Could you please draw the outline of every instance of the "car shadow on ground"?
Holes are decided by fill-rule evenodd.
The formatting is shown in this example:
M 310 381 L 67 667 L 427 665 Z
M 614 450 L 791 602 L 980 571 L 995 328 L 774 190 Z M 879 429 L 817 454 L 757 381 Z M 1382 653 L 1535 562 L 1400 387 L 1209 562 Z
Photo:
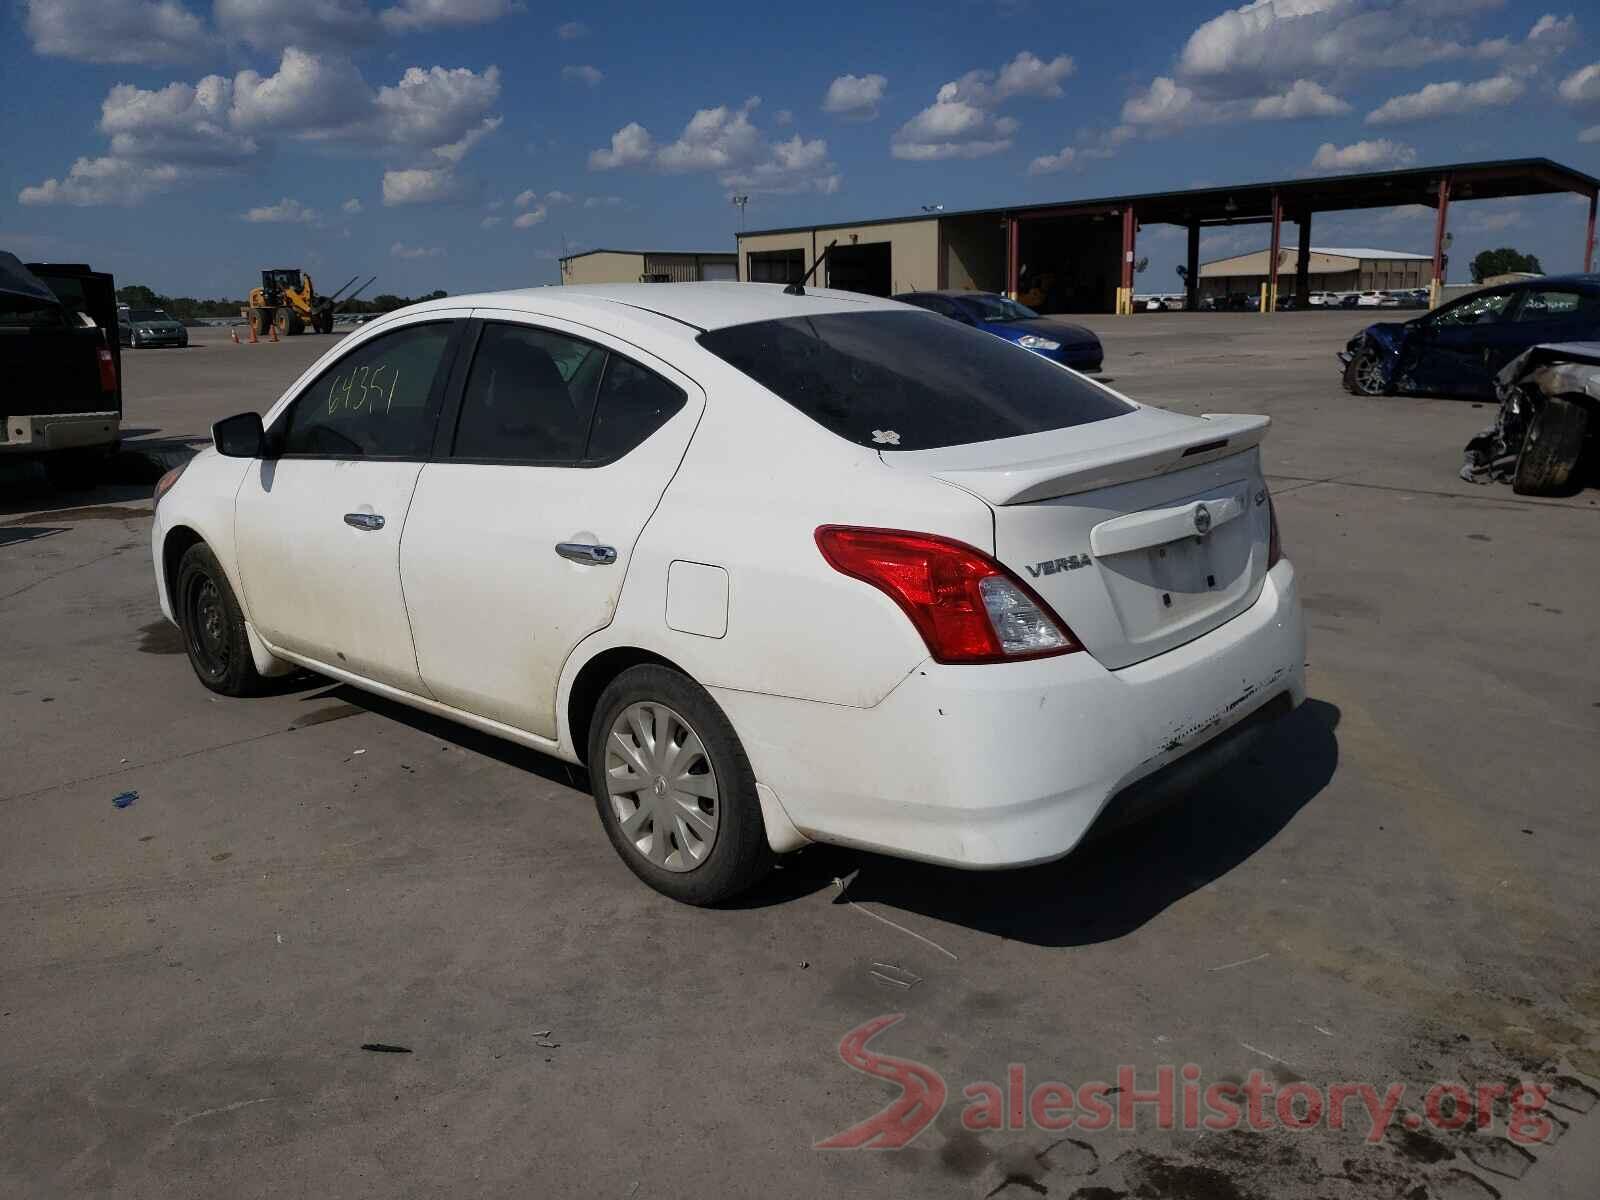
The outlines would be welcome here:
M 1064 859 L 1034 867 L 998 872 L 967 872 L 830 847 L 812 847 L 794 856 L 761 887 L 735 904 L 739 907 L 757 907 L 787 901 L 846 881 L 835 902 L 870 902 L 1036 945 L 1060 947 L 1101 943 L 1131 933 L 1189 894 L 1222 877 L 1264 847 L 1329 783 L 1337 766 L 1339 709 L 1328 702 L 1309 700 L 1265 733 L 1245 757 L 1202 782 L 1173 808 L 1141 824 L 1100 839 L 1092 838 Z

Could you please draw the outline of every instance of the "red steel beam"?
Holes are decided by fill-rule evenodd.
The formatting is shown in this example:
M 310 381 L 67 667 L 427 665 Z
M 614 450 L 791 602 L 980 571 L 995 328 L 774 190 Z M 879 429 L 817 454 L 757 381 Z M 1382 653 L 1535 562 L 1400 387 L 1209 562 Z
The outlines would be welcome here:
M 1272 194 L 1271 207 L 1271 227 L 1268 270 L 1268 282 L 1266 298 L 1266 311 L 1270 313 L 1275 312 L 1278 283 L 1278 261 L 1281 244 L 1282 204 L 1275 189 Z
M 1007 214 L 1007 274 L 1010 297 L 1016 300 L 1020 295 L 1019 224 L 1016 214 Z
M 1447 228 L 1448 209 L 1452 185 L 1451 177 L 1447 174 L 1441 178 L 1439 183 L 1432 263 L 1433 279 L 1430 298 L 1432 305 L 1437 305 L 1439 297 L 1439 290 L 1443 285 L 1444 260 L 1444 239 Z
M 1600 192 L 1590 194 L 1589 201 L 1587 225 L 1583 262 L 1583 269 L 1586 274 L 1593 270 L 1593 259 L 1596 241 L 1596 221 L 1597 199 L 1600 199 Z

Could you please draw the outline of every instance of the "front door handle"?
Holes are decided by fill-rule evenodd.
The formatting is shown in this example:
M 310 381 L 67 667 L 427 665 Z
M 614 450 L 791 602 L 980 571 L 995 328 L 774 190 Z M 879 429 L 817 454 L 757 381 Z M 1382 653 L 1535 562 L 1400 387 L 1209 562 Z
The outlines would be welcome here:
M 555 546 L 556 553 L 566 559 L 588 565 L 610 565 L 617 561 L 617 553 L 616 548 L 606 545 L 564 542 Z
M 346 524 L 354 528 L 365 531 L 372 531 L 381 530 L 385 524 L 385 518 L 381 515 L 370 513 L 355 512 L 345 514 L 343 519 Z

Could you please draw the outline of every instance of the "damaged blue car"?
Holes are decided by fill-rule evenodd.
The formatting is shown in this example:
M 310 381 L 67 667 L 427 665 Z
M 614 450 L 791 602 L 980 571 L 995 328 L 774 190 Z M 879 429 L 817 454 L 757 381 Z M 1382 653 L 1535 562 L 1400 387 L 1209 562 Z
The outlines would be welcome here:
M 1550 276 L 1478 291 L 1411 321 L 1374 323 L 1356 335 L 1339 355 L 1344 387 L 1355 394 L 1369 396 L 1404 394 L 1494 400 L 1496 374 L 1516 357 L 1537 344 L 1600 340 L 1600 273 Z

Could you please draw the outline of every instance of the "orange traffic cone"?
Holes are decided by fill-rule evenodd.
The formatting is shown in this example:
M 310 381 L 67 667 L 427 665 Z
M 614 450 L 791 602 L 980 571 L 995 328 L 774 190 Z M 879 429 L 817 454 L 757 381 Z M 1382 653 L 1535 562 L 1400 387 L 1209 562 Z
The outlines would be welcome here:
M 230 334 L 233 344 L 240 344 L 236 329 L 230 327 Z

